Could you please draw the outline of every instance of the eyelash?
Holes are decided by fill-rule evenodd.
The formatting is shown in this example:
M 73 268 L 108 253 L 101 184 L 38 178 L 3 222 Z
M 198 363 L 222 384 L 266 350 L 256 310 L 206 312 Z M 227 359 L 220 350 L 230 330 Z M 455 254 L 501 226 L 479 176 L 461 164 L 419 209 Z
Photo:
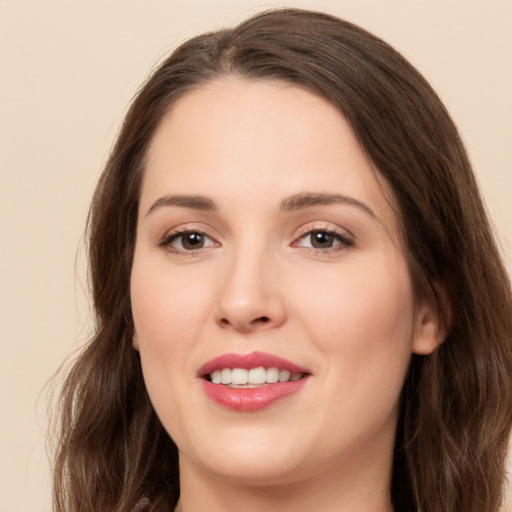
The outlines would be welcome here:
M 213 246 L 218 246 L 219 244 L 210 237 L 203 232 L 199 230 L 189 229 L 183 229 L 166 234 L 159 243 L 158 245 L 163 248 L 174 254 L 185 255 L 194 255 L 202 249 Z M 185 235 L 196 235 L 202 237 L 211 241 L 212 243 L 207 246 L 202 246 L 196 249 L 183 249 L 177 248 L 172 245 L 175 241 L 185 237 Z M 183 248 L 183 239 L 181 244 Z
M 191 256 L 196 254 L 201 250 L 210 247 L 220 246 L 217 242 L 200 230 L 188 229 L 183 229 L 166 234 L 159 243 L 158 246 L 164 248 L 174 254 Z M 317 254 L 330 254 L 342 251 L 354 246 L 354 240 L 334 230 L 327 228 L 316 228 L 309 229 L 302 234 L 291 243 L 291 247 L 302 247 L 298 242 L 306 238 L 315 235 L 326 235 L 339 243 L 330 247 L 325 248 L 305 247 L 304 248 L 312 250 Z M 203 245 L 196 249 L 187 249 L 183 248 L 183 238 L 187 235 L 196 235 L 210 241 L 206 246 Z M 182 248 L 175 248 L 172 243 L 178 240 L 182 238 L 181 244 Z
M 295 247 L 299 246 L 297 242 L 308 237 L 311 237 L 316 234 L 331 236 L 335 242 L 339 242 L 338 244 L 327 248 L 305 247 L 308 249 L 315 251 L 315 254 L 331 254 L 343 251 L 354 246 L 355 242 L 354 239 L 348 237 L 335 230 L 327 228 L 316 228 L 312 229 L 309 229 L 297 238 L 291 245 Z

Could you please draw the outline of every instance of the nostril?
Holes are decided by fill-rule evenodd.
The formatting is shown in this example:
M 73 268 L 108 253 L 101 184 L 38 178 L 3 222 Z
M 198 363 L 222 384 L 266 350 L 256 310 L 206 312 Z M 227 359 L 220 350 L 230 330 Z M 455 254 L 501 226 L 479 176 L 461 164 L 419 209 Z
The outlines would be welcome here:
M 245 321 L 242 319 L 234 317 L 235 318 L 225 317 L 219 319 L 219 323 L 224 326 L 232 326 L 236 328 L 244 331 L 248 331 L 254 328 L 268 324 L 272 323 L 271 317 L 265 316 L 259 316 L 261 317 L 256 317 L 251 320 Z

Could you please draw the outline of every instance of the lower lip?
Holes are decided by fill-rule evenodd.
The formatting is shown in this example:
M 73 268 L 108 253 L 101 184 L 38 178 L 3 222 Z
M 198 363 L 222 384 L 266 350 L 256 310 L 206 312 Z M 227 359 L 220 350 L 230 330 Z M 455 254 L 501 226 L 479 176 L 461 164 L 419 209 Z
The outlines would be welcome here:
M 296 381 L 292 381 L 280 383 L 270 384 L 254 388 L 232 388 L 228 386 L 219 384 L 214 384 L 206 380 L 203 380 L 205 392 L 215 402 L 229 409 L 242 412 L 257 411 L 267 408 L 275 402 L 287 396 L 297 392 L 303 387 L 308 378 L 304 377 Z

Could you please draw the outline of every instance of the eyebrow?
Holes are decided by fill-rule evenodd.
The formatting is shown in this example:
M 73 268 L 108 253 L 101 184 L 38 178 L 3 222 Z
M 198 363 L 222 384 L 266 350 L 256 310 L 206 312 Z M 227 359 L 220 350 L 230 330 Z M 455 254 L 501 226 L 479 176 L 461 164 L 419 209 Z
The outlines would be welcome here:
M 354 198 L 340 194 L 302 192 L 291 196 L 281 201 L 279 209 L 283 212 L 291 212 L 321 205 L 343 204 L 359 208 L 375 220 L 379 220 L 376 214 L 368 205 Z M 207 197 L 198 195 L 186 195 L 176 194 L 174 195 L 166 195 L 156 200 L 147 211 L 146 216 L 150 214 L 157 209 L 164 207 L 170 207 L 174 206 L 205 211 L 217 211 L 217 207 L 214 201 Z
M 177 194 L 175 195 L 167 195 L 162 197 L 155 201 L 147 211 L 146 216 L 150 214 L 155 210 L 162 207 L 167 207 L 174 206 L 205 211 L 213 211 L 217 210 L 215 203 L 210 199 L 204 196 L 188 195 L 183 195 Z
M 379 220 L 374 211 L 366 204 L 354 198 L 340 194 L 320 193 L 310 193 L 304 192 L 289 197 L 282 201 L 279 210 L 287 212 L 299 210 L 319 205 L 346 204 L 344 205 L 354 206 L 362 210 L 375 220 Z

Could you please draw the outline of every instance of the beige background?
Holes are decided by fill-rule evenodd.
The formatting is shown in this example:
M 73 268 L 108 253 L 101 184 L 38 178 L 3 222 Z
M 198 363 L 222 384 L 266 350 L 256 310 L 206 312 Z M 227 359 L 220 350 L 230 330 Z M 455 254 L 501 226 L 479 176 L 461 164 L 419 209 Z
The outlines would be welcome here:
M 130 98 L 149 71 L 173 46 L 189 36 L 241 20 L 260 9 L 284 4 L 280 2 L 266 3 L 249 0 L 167 0 L 47 1 L 0 0 L 0 200 L 1 226 L 0 303 L 2 335 L 0 378 L 1 415 L 0 432 L 0 512 L 50 511 L 49 472 L 45 451 L 47 381 L 64 359 L 88 336 L 88 312 L 85 298 L 83 254 L 79 248 L 90 195 Z M 321 9 L 358 23 L 392 43 L 421 70 L 447 104 L 465 139 L 502 244 L 508 267 L 512 269 L 512 202 L 509 197 L 512 183 L 512 0 L 399 1 L 395 0 L 290 0 L 289 5 Z

